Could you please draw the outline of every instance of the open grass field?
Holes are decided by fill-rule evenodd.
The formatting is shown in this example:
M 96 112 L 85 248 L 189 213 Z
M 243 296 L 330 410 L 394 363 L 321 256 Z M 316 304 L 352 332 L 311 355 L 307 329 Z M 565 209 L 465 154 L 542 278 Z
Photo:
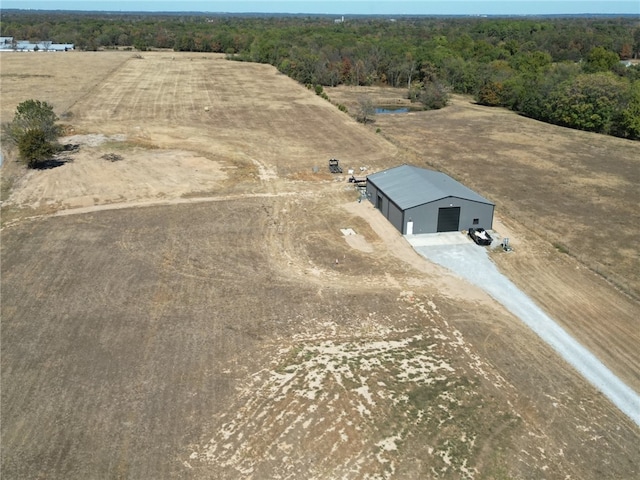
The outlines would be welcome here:
M 530 166 L 533 138 L 548 138 L 535 150 L 543 157 L 561 158 L 564 148 L 582 174 L 578 181 L 603 191 L 600 222 L 614 218 L 624 192 L 637 204 L 638 191 L 630 188 L 637 144 L 553 128 L 457 99 L 447 110 L 377 118 L 374 126 L 364 126 L 267 65 L 228 62 L 216 55 L 105 52 L 72 54 L 1 54 L 2 122 L 9 120 L 16 104 L 29 97 L 49 101 L 68 126 L 68 143 L 80 145 L 59 168 L 26 172 L 4 155 L 1 241 L 1 473 L 3 478 L 252 478 L 256 479 L 413 478 L 634 478 L 640 474 L 639 429 L 507 311 L 481 291 L 421 258 L 368 203 L 358 203 L 345 178 L 328 174 L 327 159 L 339 157 L 344 168 L 365 166 L 371 171 L 406 163 L 441 168 L 498 203 L 495 229 L 512 238 L 515 252 L 493 256 L 503 271 L 635 389 L 640 392 L 637 281 L 632 251 L 608 252 L 604 244 L 573 241 L 573 230 L 590 230 L 578 208 L 584 193 L 566 173 L 567 235 L 544 194 L 539 208 L 514 193 L 524 174 L 530 190 L 549 188 L 543 166 Z M 585 141 L 609 152 L 610 174 L 593 166 Z M 357 101 L 358 92 L 338 88 L 328 93 L 335 102 Z M 611 242 L 629 241 L 625 225 L 615 225 Z M 486 159 L 490 151 L 500 152 L 489 170 L 473 154 Z M 346 239 L 339 229 L 352 227 L 359 235 Z M 120 161 L 105 160 L 104 154 L 119 154 Z

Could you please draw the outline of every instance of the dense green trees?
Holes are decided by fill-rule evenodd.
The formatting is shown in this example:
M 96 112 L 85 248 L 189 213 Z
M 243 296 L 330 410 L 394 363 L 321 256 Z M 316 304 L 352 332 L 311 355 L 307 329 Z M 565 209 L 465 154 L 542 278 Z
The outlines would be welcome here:
M 58 119 L 53 111 L 53 107 L 46 102 L 35 100 L 28 100 L 18 104 L 13 121 L 3 126 L 3 140 L 18 148 L 19 159 L 31 168 L 36 167 L 41 161 L 48 160 L 58 149 L 57 141 L 60 131 L 56 123 Z
M 627 102 L 621 112 L 621 117 L 618 127 L 620 130 L 615 133 L 619 136 L 634 139 L 640 139 L 640 80 L 636 80 L 630 86 L 627 98 Z
M 134 47 L 139 49 L 166 48 L 173 50 L 227 53 L 233 60 L 269 63 L 301 83 L 331 86 L 342 84 L 367 85 L 379 84 L 406 88 L 409 96 L 433 109 L 439 94 L 446 103 L 446 92 L 473 94 L 479 103 L 510 108 L 534 118 L 569 126 L 637 139 L 637 95 L 640 67 L 625 67 L 618 60 L 640 57 L 640 27 L 634 17 L 514 18 L 486 18 L 402 17 L 393 21 L 379 17 L 356 17 L 336 25 L 330 17 L 283 16 L 279 17 L 160 14 L 148 15 L 58 13 L 46 12 L 2 12 L 2 35 L 25 39 L 75 43 L 80 49 Z M 602 98 L 593 96 L 606 86 L 614 89 Z M 587 86 L 591 78 L 594 82 L 590 91 Z
M 615 65 L 620 62 L 619 56 L 615 53 L 606 49 L 606 48 L 599 46 L 590 50 L 586 56 L 583 69 L 587 73 L 606 72 L 612 70 Z
M 628 93 L 628 84 L 609 72 L 605 73 L 583 74 L 560 84 L 551 92 L 546 104 L 545 116 L 554 123 L 570 127 L 602 133 L 615 133 L 621 128 L 619 116 L 626 105 Z
M 51 142 L 47 140 L 47 137 L 42 130 L 27 130 L 18 140 L 17 146 L 19 153 L 19 159 L 30 168 L 36 168 L 42 162 L 50 159 L 53 154 L 57 151 L 57 147 Z

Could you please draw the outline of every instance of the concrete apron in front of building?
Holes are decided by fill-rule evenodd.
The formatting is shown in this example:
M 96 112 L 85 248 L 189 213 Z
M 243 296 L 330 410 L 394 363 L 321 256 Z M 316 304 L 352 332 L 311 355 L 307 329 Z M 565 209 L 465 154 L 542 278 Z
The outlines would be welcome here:
M 444 232 L 424 234 L 404 235 L 407 240 L 414 248 L 416 247 L 440 245 L 456 245 L 472 243 L 474 242 L 467 236 L 457 231 L 451 232 Z

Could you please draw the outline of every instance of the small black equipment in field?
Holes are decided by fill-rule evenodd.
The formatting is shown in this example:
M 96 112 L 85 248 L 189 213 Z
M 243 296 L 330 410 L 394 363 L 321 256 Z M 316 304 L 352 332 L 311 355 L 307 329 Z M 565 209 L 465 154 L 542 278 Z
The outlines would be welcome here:
M 339 165 L 339 160 L 337 159 L 330 159 L 329 162 L 329 168 L 330 172 L 335 174 L 344 172 L 343 171 L 342 169 Z
M 357 186 L 362 186 L 366 185 L 366 177 L 357 177 L 353 175 L 352 174 L 348 180 L 349 183 L 353 183 Z

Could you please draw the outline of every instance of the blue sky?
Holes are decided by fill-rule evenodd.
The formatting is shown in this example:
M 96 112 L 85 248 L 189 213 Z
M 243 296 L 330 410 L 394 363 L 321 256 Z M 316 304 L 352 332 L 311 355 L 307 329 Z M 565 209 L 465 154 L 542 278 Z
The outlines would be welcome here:
M 636 14 L 640 16 L 640 0 L 603 0 L 599 1 L 561 0 L 556 1 L 548 0 L 537 1 L 525 0 L 496 1 L 488 0 L 402 0 L 398 1 L 386 0 L 379 1 L 363 0 L 328 1 L 300 0 L 282 0 L 278 1 L 258 0 L 214 1 L 196 0 L 0 0 L 1 8 L 61 10 L 106 11 L 180 11 L 242 13 L 250 12 L 271 13 L 346 14 L 384 14 L 389 15 L 412 14 L 437 15 L 446 14 L 528 15 L 533 14 L 580 14 L 584 13 L 607 14 Z

